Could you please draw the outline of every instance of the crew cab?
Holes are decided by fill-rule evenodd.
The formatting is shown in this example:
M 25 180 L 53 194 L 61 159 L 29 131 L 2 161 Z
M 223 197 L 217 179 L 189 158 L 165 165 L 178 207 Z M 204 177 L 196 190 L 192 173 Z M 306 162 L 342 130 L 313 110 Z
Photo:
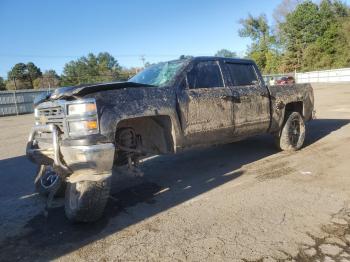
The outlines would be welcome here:
M 270 133 L 281 150 L 297 150 L 302 147 L 305 137 L 305 122 L 313 119 L 314 99 L 312 87 L 308 84 L 291 84 L 283 87 L 266 85 L 256 64 L 250 60 L 213 57 L 197 57 L 160 63 L 146 68 L 126 82 L 91 84 L 56 89 L 52 94 L 38 99 L 35 105 L 35 124 L 30 134 L 27 149 L 27 156 L 38 165 L 39 169 L 35 182 L 38 191 L 51 196 L 65 189 L 65 211 L 68 218 L 73 221 L 94 221 L 102 216 L 111 186 L 112 167 L 125 167 L 130 170 L 137 168 L 142 157 L 153 155 L 175 153 L 194 147 L 230 143 L 260 134 Z

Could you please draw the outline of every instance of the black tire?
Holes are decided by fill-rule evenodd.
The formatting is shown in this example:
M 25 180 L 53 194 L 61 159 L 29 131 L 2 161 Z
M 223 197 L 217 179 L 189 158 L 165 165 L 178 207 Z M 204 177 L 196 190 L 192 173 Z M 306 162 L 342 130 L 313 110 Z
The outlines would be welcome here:
M 97 220 L 102 216 L 109 196 L 111 185 L 111 176 L 105 180 L 97 182 L 93 181 L 83 181 L 75 183 L 67 183 L 67 187 L 65 197 L 65 212 L 68 219 L 73 222 L 93 222 Z
M 56 192 L 55 196 L 63 197 L 65 193 L 66 186 L 66 182 L 61 180 L 63 179 L 55 173 L 51 166 L 44 165 L 40 165 L 38 168 L 37 175 L 34 182 L 35 187 L 35 191 L 39 193 L 41 195 L 47 197 L 52 189 L 59 184 L 55 183 L 60 183 L 59 187 Z
M 306 132 L 305 123 L 303 118 L 299 112 L 292 112 L 286 115 L 286 120 L 281 130 L 275 139 L 276 146 L 280 149 L 284 151 L 294 151 L 298 150 L 303 146 L 305 138 Z

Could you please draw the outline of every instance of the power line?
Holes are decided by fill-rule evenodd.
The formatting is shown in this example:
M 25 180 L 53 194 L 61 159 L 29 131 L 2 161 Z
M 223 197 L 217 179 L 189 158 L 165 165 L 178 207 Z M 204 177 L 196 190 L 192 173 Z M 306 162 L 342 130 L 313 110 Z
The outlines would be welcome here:
M 130 75 L 136 75 L 134 74 L 140 71 L 140 70 L 134 71 L 136 70 L 130 70 L 130 72 L 128 71 L 124 71 L 118 72 L 115 74 L 103 74 L 93 75 L 89 74 L 70 76 L 63 75 L 53 76 L 47 76 L 43 75 L 35 78 L 32 80 L 39 79 L 55 79 L 59 80 L 68 79 L 81 79 L 93 77 L 108 77 L 114 79 L 118 78 L 118 77 Z M 24 78 L 18 77 L 11 77 L 11 79 L 12 80 L 14 79 L 20 81 L 31 81 L 29 78 L 29 76 L 27 76 L 28 78 L 22 77 Z M 10 80 L 10 79 L 4 78 L 6 80 Z
M 131 71 L 125 71 L 117 72 L 114 74 L 85 74 L 70 76 L 65 75 L 57 76 L 48 76 L 42 75 L 32 79 L 33 81 L 37 79 L 55 79 L 59 80 L 70 79 L 81 79 L 95 77 L 106 77 L 114 79 L 118 78 L 122 76 L 127 76 L 136 75 L 134 74 L 140 71 L 135 71 L 129 70 Z M 11 80 L 27 81 L 31 81 L 31 80 L 28 75 L 27 77 L 29 78 L 13 77 L 11 77 Z
M 12 57 L 41 58 L 73 58 L 86 57 L 86 55 L 48 55 L 28 54 L 1 54 L 0 52 L 0 57 Z M 148 57 L 156 58 L 163 57 L 175 57 L 180 56 L 185 54 L 183 53 L 179 54 L 146 54 L 141 55 L 139 54 L 111 54 L 112 56 L 117 57 L 134 57 L 132 58 Z M 194 56 L 209 56 L 213 54 L 203 53 L 198 53 L 196 54 L 191 54 Z

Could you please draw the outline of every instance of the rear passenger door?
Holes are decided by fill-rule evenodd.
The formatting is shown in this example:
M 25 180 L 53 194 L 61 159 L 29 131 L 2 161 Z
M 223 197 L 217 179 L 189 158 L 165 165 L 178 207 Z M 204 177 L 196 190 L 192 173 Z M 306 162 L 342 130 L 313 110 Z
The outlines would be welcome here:
M 235 135 L 249 135 L 262 133 L 268 130 L 270 122 L 270 102 L 269 93 L 267 88 L 259 77 L 255 65 L 250 63 L 235 62 L 225 62 L 224 65 L 229 78 L 229 85 L 233 92 L 234 100 L 233 110 L 234 117 Z
M 224 133 L 232 137 L 233 131 L 233 115 L 232 92 L 230 88 L 226 86 L 219 61 L 214 60 L 196 61 L 191 69 L 187 73 L 187 86 L 179 97 L 179 101 L 181 114 L 181 119 L 185 138 L 189 144 L 206 144 L 219 142 L 225 137 Z

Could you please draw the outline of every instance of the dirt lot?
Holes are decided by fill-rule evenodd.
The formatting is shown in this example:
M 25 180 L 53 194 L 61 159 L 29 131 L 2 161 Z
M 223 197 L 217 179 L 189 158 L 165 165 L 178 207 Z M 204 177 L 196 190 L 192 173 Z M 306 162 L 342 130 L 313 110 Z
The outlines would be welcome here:
M 199 149 L 173 156 L 156 157 L 143 163 L 144 177 L 124 182 L 115 178 L 115 186 L 107 207 L 106 214 L 102 220 L 92 225 L 71 225 L 66 219 L 59 199 L 47 218 L 43 216 L 44 199 L 34 194 L 32 182 L 36 167 L 24 157 L 25 141 L 33 120 L 31 115 L 0 118 L 0 261 L 45 261 L 55 259 L 65 261 L 99 261 L 112 260 L 135 261 L 141 260 L 160 261 L 186 260 L 195 261 L 272 261 L 277 260 L 318 261 L 350 261 L 350 84 L 344 85 L 315 85 L 316 110 L 318 118 L 308 125 L 306 145 L 301 151 L 294 153 L 277 152 L 270 136 L 256 137 L 242 142 L 204 149 Z

